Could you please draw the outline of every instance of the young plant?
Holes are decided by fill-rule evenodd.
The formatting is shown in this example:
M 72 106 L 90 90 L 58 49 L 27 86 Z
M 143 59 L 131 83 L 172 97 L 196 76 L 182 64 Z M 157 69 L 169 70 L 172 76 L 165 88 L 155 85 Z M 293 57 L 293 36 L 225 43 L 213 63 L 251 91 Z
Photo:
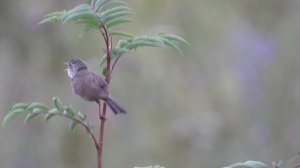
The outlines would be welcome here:
M 133 21 L 127 17 L 134 14 L 133 11 L 124 0 L 87 0 L 87 1 L 69 10 L 56 11 L 48 14 L 45 17 L 39 24 L 50 23 L 65 23 L 72 22 L 85 25 L 84 32 L 88 32 L 95 29 L 101 33 L 105 45 L 104 48 L 104 54 L 99 62 L 101 68 L 100 71 L 105 77 L 107 84 L 109 84 L 114 69 L 118 61 L 124 54 L 142 47 L 158 47 L 167 46 L 176 50 L 181 54 L 183 53 L 176 43 L 183 43 L 188 44 L 188 42 L 179 36 L 167 33 L 159 33 L 155 35 L 151 35 L 135 36 L 127 32 L 113 30 L 118 25 Z M 29 121 L 40 114 L 45 114 L 44 120 L 47 121 L 54 116 L 58 116 L 66 118 L 70 120 L 69 129 L 75 131 L 76 126 L 79 125 L 85 128 L 91 137 L 97 151 L 98 164 L 98 168 L 102 168 L 102 162 L 103 142 L 106 111 L 107 106 L 104 102 L 102 107 L 100 102 L 99 105 L 99 115 L 100 123 L 98 124 L 99 134 L 98 140 L 94 133 L 91 124 L 87 121 L 87 116 L 83 113 L 73 110 L 71 106 L 65 106 L 58 97 L 53 97 L 53 108 L 49 110 L 48 106 L 40 102 L 26 103 L 18 103 L 14 105 L 9 109 L 9 113 L 5 116 L 2 125 L 4 127 L 8 123 L 19 115 L 26 114 L 25 123 Z M 114 36 L 121 36 L 127 38 L 123 40 L 119 40 L 116 46 L 112 45 Z

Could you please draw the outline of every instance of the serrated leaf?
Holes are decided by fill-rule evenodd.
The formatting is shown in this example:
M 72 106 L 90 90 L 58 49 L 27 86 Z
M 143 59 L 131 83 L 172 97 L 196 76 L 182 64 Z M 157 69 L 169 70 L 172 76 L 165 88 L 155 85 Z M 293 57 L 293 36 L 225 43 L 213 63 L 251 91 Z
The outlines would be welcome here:
M 127 19 L 117 18 L 112 20 L 111 20 L 105 24 L 108 26 L 106 27 L 110 28 L 116 25 L 124 23 L 130 22 L 133 20 Z
M 29 112 L 23 109 L 18 108 L 18 109 L 13 110 L 7 114 L 5 116 L 2 123 L 2 128 L 3 128 L 10 122 L 18 116 L 27 112 Z
M 164 44 L 163 39 L 162 41 L 160 37 L 148 36 L 143 36 L 141 37 L 137 37 L 133 40 L 140 41 L 148 41 L 152 43 L 155 43 L 160 46 L 163 46 Z
M 119 7 L 115 7 L 107 10 L 101 13 L 100 12 L 100 17 L 103 18 L 104 18 L 112 14 L 122 12 L 132 12 L 132 9 L 128 7 L 122 6 L 117 6 Z
M 95 29 L 94 27 L 85 26 L 84 30 L 79 34 L 79 38 L 81 38 L 91 31 Z
M 126 53 L 130 51 L 131 50 L 129 50 L 125 48 L 119 48 L 117 51 L 117 56 L 119 57 Z
M 47 113 L 44 118 L 45 123 L 46 122 L 54 116 L 57 114 L 51 113 Z
M 80 119 L 80 120 L 84 121 L 87 117 L 87 115 L 82 113 L 80 111 L 77 113 Z
M 14 105 L 9 108 L 9 112 L 10 111 L 17 109 L 24 109 L 30 104 L 26 103 L 18 103 Z
M 48 107 L 44 104 L 39 102 L 35 102 L 31 103 L 28 107 L 27 105 L 26 110 L 30 111 L 34 111 L 32 110 L 37 108 L 38 109 L 40 109 L 44 111 L 48 111 Z
M 51 16 L 53 17 L 48 17 L 39 22 L 38 25 L 44 24 L 47 23 L 54 23 L 58 21 L 58 20 L 57 16 Z
M 88 18 L 92 19 L 92 18 L 96 19 L 96 18 L 93 12 L 89 11 L 83 11 L 81 12 L 74 13 L 70 15 L 69 15 L 65 18 L 63 18 L 63 23 L 65 23 L 69 21 L 76 21 L 81 19 L 83 20 Z
M 107 0 L 94 0 L 93 4 L 94 3 L 95 4 L 95 8 L 98 9 L 99 9 L 100 6 L 104 4 L 103 3 Z
M 69 130 L 73 132 L 75 132 L 76 127 L 78 123 L 77 121 L 72 120 L 69 125 Z
M 86 27 L 84 31 L 86 32 L 86 29 L 88 26 L 89 30 L 98 29 L 104 27 L 98 22 L 99 21 L 95 19 L 97 18 L 80 18 L 82 19 L 78 19 L 74 22 L 78 23 L 85 24 Z
M 39 22 L 38 25 L 51 22 L 53 23 L 60 22 L 62 19 L 66 14 L 67 13 L 66 10 L 61 10 L 63 11 L 57 11 L 47 14 L 42 21 Z
M 115 35 L 120 36 L 132 38 L 134 38 L 134 35 L 131 34 L 126 32 L 120 31 L 114 31 L 109 33 L 111 37 L 112 36 Z M 118 42 L 118 47 L 119 45 L 119 44 L 121 40 Z M 127 43 L 126 42 L 126 41 L 123 40 L 123 42 Z M 121 45 L 120 47 L 122 47 Z
M 171 40 L 184 43 L 188 45 L 190 45 L 186 40 L 179 36 L 171 34 L 164 33 L 160 33 L 159 35 L 165 38 L 168 38 L 166 39 L 173 41 Z
M 122 12 L 118 12 L 107 15 L 102 17 L 103 22 L 105 22 L 105 23 L 110 21 L 111 20 L 122 17 L 129 15 L 131 15 L 135 14 L 131 11 L 120 11 Z
M 53 97 L 53 103 L 56 108 L 59 112 L 64 112 L 64 107 L 62 101 L 57 97 Z
M 67 15 L 71 15 L 77 13 L 91 11 L 91 6 L 87 4 L 81 4 L 77 6 L 67 12 Z
M 118 48 L 122 48 L 126 46 L 128 42 L 127 40 L 119 40 L 118 44 L 117 45 Z
M 100 8 L 98 5 L 97 10 L 98 8 L 97 12 L 100 13 L 101 13 L 111 8 L 118 6 L 127 6 L 127 2 L 123 1 L 115 0 L 111 0 L 113 1 L 109 1 L 101 6 Z
M 131 51 L 125 48 L 114 48 L 111 50 L 116 49 L 116 53 L 115 54 L 111 54 L 111 62 L 112 62 L 118 58 L 120 57 L 127 52 Z M 106 73 L 106 67 L 105 65 L 107 60 L 106 59 L 106 55 L 105 55 L 101 58 L 100 63 L 100 68 L 103 75 L 107 74 Z
M 50 13 L 45 16 L 45 17 L 49 18 L 47 17 L 51 17 L 54 16 L 59 17 L 65 14 L 66 12 L 66 10 L 61 10 L 63 11 L 55 11 Z
M 163 37 L 161 37 L 162 40 L 165 44 L 166 45 L 176 50 L 182 55 L 183 55 L 181 50 L 178 46 L 168 39 L 167 39 Z
M 26 124 L 27 123 L 36 116 L 40 114 L 41 113 L 36 113 L 30 112 L 32 113 L 28 113 L 25 119 L 24 123 Z
M 147 46 L 152 47 L 159 47 L 160 45 L 156 43 L 148 41 L 136 40 L 132 42 L 127 44 L 126 47 L 127 49 L 132 50 L 130 49 L 135 49 L 139 47 L 143 47 Z
M 268 166 L 265 164 L 265 163 L 257 161 L 248 161 L 244 162 L 244 164 L 250 166 L 254 168 L 263 168 Z

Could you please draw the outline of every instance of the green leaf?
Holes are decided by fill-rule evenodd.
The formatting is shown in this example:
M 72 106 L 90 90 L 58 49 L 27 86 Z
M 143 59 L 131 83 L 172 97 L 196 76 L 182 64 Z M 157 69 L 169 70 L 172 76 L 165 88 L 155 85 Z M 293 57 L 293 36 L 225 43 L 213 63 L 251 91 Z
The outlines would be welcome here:
M 15 109 L 10 112 L 7 114 L 5 116 L 2 123 L 2 128 L 3 128 L 10 122 L 18 116 L 24 113 L 29 112 L 23 109 L 17 108 L 19 109 Z
M 77 13 L 90 11 L 91 13 L 91 6 L 87 4 L 82 4 L 80 5 L 79 5 L 75 7 L 67 12 L 67 15 L 71 15 Z
M 63 19 L 63 23 L 65 23 L 69 21 L 75 21 L 87 19 L 96 19 L 96 17 L 93 12 L 89 11 L 81 11 L 83 12 L 78 12 L 67 16 L 67 17 Z
M 59 112 L 64 112 L 64 107 L 62 101 L 57 97 L 53 97 L 53 103 L 56 108 Z
M 154 43 L 160 46 L 163 46 L 164 44 L 163 39 L 162 41 L 160 37 L 150 36 L 143 36 L 141 37 L 137 37 L 133 40 L 140 41 L 148 41 L 152 43 Z
M 104 4 L 103 3 L 107 0 L 93 0 L 97 2 L 94 2 L 96 10 L 97 8 L 98 10 L 100 6 Z
M 50 13 L 45 16 L 45 17 L 49 18 L 47 17 L 54 17 L 52 16 L 59 17 L 60 17 L 64 15 L 65 13 L 66 15 L 66 10 L 61 10 L 63 11 L 55 11 Z
M 93 1 L 94 0 L 86 0 L 86 4 L 87 3 L 91 5 Z
M 150 47 L 160 47 L 160 45 L 156 43 L 148 41 L 138 40 L 134 40 L 136 41 L 133 41 L 127 44 L 126 47 L 127 49 L 132 50 L 130 49 L 135 49 L 139 47 L 149 46 Z
M 114 31 L 109 33 L 111 37 L 112 36 L 115 35 L 120 36 L 132 38 L 134 38 L 134 35 L 131 34 L 126 32 L 120 31 Z M 120 42 L 122 40 L 118 41 Z M 118 44 L 119 46 L 119 42 Z
M 171 40 L 184 43 L 188 45 L 190 45 L 188 42 L 181 37 L 176 35 L 164 33 L 160 33 L 159 35 L 167 39 L 173 41 Z
M 46 122 L 54 116 L 57 114 L 51 113 L 47 113 L 44 118 L 45 123 Z
M 84 30 L 79 34 L 79 38 L 81 38 L 91 31 L 95 29 L 94 27 L 89 26 L 85 26 Z M 81 22 L 84 23 L 85 25 L 85 22 Z M 79 23 L 81 23 L 80 21 Z
M 67 107 L 64 112 L 64 115 L 66 115 L 75 116 L 76 114 L 76 113 L 72 108 L 68 107 Z M 67 114 L 65 114 L 65 113 L 66 113 Z
M 118 51 L 118 55 L 119 57 L 124 54 L 130 51 L 131 50 L 129 50 L 125 48 L 121 48 L 116 51 Z
M 109 1 L 101 6 L 100 9 L 98 6 L 97 9 L 98 9 L 97 12 L 100 13 L 101 13 L 109 9 L 117 6 L 121 6 L 124 5 L 122 6 L 127 6 L 127 2 L 123 1 L 115 0 L 111 0 L 113 1 Z
M 26 124 L 27 123 L 36 116 L 40 114 L 41 113 L 37 113 L 31 112 L 32 113 L 28 113 L 25 119 L 24 123 Z
M 117 43 L 117 47 L 122 48 L 126 46 L 128 42 L 127 40 L 119 40 L 118 45 Z
M 130 22 L 133 20 L 127 19 L 116 18 L 116 19 L 111 20 L 105 24 L 108 26 L 106 27 L 110 28 L 116 25 L 124 23 Z
M 69 130 L 73 132 L 75 132 L 75 129 L 78 123 L 77 121 L 72 120 L 69 125 Z
M 100 60 L 100 66 L 104 65 L 104 64 L 106 61 L 107 54 L 106 56 L 106 54 L 102 56 Z
M 104 27 L 98 22 L 99 21 L 95 19 L 97 18 L 80 18 L 82 19 L 78 19 L 74 22 L 78 23 L 85 24 L 86 29 L 85 27 L 84 31 L 86 31 L 88 27 L 88 30 L 98 29 Z
M 27 105 L 26 110 L 31 111 L 33 111 L 31 110 L 38 108 L 36 109 L 40 109 L 44 111 L 48 111 L 48 107 L 44 104 L 39 102 L 35 102 L 31 103 L 28 107 Z
M 100 14 L 101 18 L 104 18 L 112 14 L 122 12 L 132 12 L 132 9 L 128 7 L 121 6 L 117 6 L 119 7 L 116 7 L 109 9 L 105 11 Z
M 34 108 L 32 111 L 32 113 L 46 113 L 48 111 L 43 109 L 38 108 Z
M 80 119 L 80 120 L 84 121 L 87 117 L 87 115 L 82 113 L 80 111 L 77 113 Z
M 135 14 L 131 11 L 120 11 L 122 12 L 118 12 L 107 15 L 102 17 L 103 22 L 105 22 L 105 23 L 110 21 L 111 20 L 122 17 L 129 15 L 131 15 Z
M 183 54 L 181 50 L 178 46 L 168 39 L 167 39 L 163 37 L 161 37 L 162 40 L 165 44 L 166 45 L 176 50 L 182 55 L 183 55 Z
M 58 20 L 57 16 L 51 16 L 53 17 L 48 17 L 39 22 L 38 25 L 44 24 L 47 23 L 53 23 L 58 22 Z
M 10 111 L 17 109 L 24 109 L 30 104 L 26 103 L 18 103 L 9 108 L 9 112 Z
M 66 13 L 66 10 L 61 10 L 63 11 L 57 11 L 47 14 L 43 20 L 38 23 L 39 25 L 42 24 L 51 22 L 54 23 L 61 21 L 62 17 L 66 15 L 67 11 Z
M 59 112 L 57 108 L 54 108 L 48 111 L 50 112 L 47 113 L 52 114 L 58 114 Z

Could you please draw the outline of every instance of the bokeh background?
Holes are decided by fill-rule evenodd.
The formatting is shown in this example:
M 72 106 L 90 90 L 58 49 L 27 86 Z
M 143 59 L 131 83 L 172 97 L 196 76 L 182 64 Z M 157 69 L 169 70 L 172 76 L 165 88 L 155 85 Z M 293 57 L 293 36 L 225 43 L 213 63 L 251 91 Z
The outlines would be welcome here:
M 201 167 L 216 168 L 247 160 L 259 160 L 269 164 L 273 161 L 285 160 L 296 154 L 300 149 L 300 46 L 300 1 L 296 0 L 170 0 L 128 0 L 129 5 L 136 11 L 135 22 L 119 27 L 136 35 L 153 34 L 160 32 L 169 32 L 180 35 L 190 42 L 191 46 L 179 45 L 183 49 L 184 57 L 169 48 L 143 48 L 123 56 L 114 72 L 110 89 L 114 98 L 128 110 L 128 116 L 116 116 L 109 114 L 105 132 L 104 157 L 104 167 L 129 167 L 155 165 L 159 164 L 169 168 L 197 168 Z M 93 122 L 97 123 L 97 104 L 84 101 L 72 93 L 63 62 L 74 56 L 82 57 L 93 71 L 99 72 L 98 61 L 102 55 L 103 44 L 99 32 L 92 32 L 81 38 L 77 37 L 82 31 L 82 26 L 73 24 L 59 25 L 36 25 L 45 14 L 55 10 L 68 9 L 82 2 L 78 0 L 1 0 L 0 7 L 0 115 L 1 121 L 9 108 L 15 102 L 26 102 L 39 101 L 51 104 L 52 96 L 59 96 L 65 104 L 71 104 L 74 108 L 86 113 Z M 45 124 L 42 118 L 36 117 L 30 124 L 24 125 L 22 116 L 0 131 L 0 168 L 89 168 L 96 167 L 96 154 L 91 141 L 82 128 L 75 133 L 68 132 L 68 123 L 64 119 L 54 118 Z

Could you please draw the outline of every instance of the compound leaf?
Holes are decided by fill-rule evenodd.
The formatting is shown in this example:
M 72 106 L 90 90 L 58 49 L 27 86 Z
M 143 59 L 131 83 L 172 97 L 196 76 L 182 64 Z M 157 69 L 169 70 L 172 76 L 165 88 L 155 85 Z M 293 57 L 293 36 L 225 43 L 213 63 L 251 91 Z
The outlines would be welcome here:
M 7 114 L 6 115 L 3 120 L 2 125 L 2 127 L 4 127 L 10 122 L 18 116 L 27 112 L 29 112 L 23 109 L 18 108 L 18 109 L 13 110 L 11 111 Z
M 131 34 L 126 32 L 120 31 L 112 31 L 114 32 L 110 32 L 110 36 L 117 35 L 117 36 L 121 36 L 125 37 L 134 38 L 134 35 Z

